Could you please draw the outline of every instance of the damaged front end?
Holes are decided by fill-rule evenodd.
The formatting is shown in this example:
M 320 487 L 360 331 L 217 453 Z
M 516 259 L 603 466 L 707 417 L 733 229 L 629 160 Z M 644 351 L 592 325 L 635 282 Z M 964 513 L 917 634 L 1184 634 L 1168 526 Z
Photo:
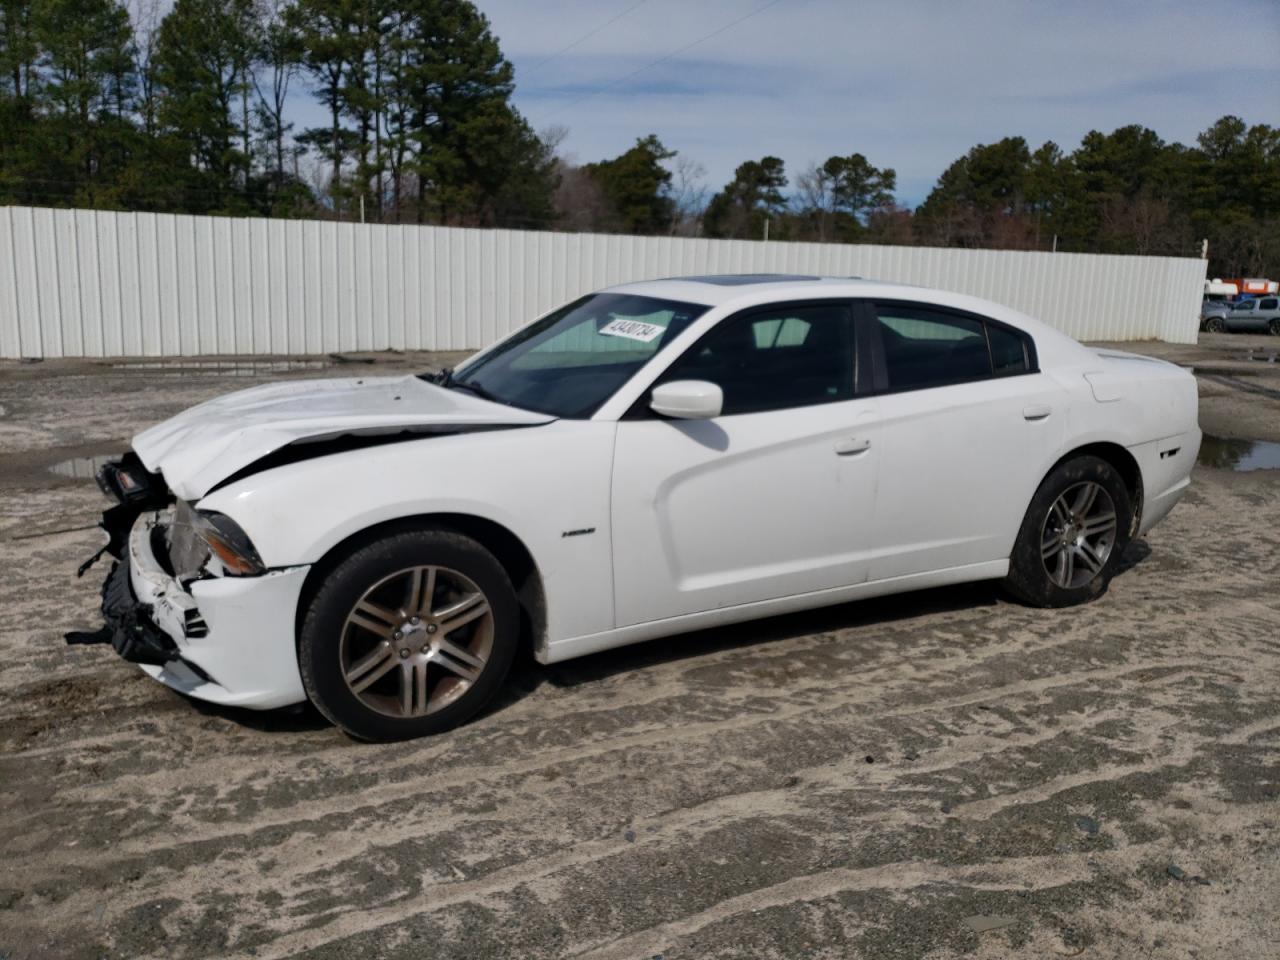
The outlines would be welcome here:
M 104 552 L 114 559 L 101 591 L 104 626 L 97 631 L 68 633 L 68 644 L 110 644 L 120 656 L 178 691 L 213 702 L 268 709 L 304 700 L 293 642 L 293 614 L 308 566 L 267 570 L 250 540 L 234 521 L 222 514 L 200 510 L 172 495 L 160 474 L 147 471 L 135 453 L 100 470 L 97 482 L 117 503 L 104 512 L 101 523 L 108 537 L 105 547 L 81 568 L 81 574 Z
M 110 643 L 123 659 L 140 664 L 163 665 L 177 656 L 176 644 L 152 621 L 148 607 L 138 601 L 131 584 L 128 543 L 133 526 L 144 512 L 166 510 L 173 499 L 160 475 L 147 470 L 135 453 L 129 452 L 120 460 L 107 463 L 96 474 L 97 483 L 107 497 L 117 502 L 103 513 L 100 525 L 107 534 L 107 543 L 77 569 L 77 576 L 82 577 L 105 552 L 115 559 L 102 587 L 102 612 L 105 622 L 103 627 L 94 632 L 74 631 L 65 634 L 67 644 Z

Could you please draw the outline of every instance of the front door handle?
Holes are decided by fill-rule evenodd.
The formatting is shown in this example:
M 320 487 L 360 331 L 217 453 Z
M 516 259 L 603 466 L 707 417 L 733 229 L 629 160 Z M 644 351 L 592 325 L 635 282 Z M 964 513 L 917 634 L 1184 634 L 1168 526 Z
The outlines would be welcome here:
M 1052 411 L 1051 406 L 1040 404 L 1028 405 L 1023 408 L 1023 415 L 1026 420 L 1031 421 L 1036 421 L 1045 419 L 1049 417 Z
M 835 452 L 840 456 L 852 456 L 865 452 L 870 446 L 872 442 L 868 439 L 855 437 L 839 440 L 835 445 Z

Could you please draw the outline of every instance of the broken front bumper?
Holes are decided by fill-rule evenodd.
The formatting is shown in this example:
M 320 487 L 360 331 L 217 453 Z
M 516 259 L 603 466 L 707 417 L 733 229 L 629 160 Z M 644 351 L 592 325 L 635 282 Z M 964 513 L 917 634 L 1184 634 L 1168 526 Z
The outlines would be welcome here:
M 104 587 L 103 610 L 115 649 L 167 686 L 194 697 L 223 704 L 266 709 L 302 702 L 306 699 L 297 664 L 295 630 L 298 601 L 309 566 L 272 570 L 255 577 L 208 577 L 191 581 L 188 589 L 167 571 L 153 550 L 153 530 L 170 522 L 171 509 L 143 512 L 134 522 L 119 563 L 114 565 Z

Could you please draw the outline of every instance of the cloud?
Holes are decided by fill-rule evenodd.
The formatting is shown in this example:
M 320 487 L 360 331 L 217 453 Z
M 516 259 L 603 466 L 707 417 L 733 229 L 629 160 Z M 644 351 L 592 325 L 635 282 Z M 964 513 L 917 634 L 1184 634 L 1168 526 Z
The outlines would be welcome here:
M 726 181 L 738 163 L 770 154 L 783 157 L 793 178 L 811 162 L 856 151 L 899 173 L 899 196 L 911 203 L 921 201 L 942 169 L 976 143 L 1022 134 L 1033 146 L 1049 138 L 1070 150 L 1089 129 L 1109 130 L 1133 122 L 1151 127 L 1167 140 L 1188 141 L 1223 114 L 1234 113 L 1252 123 L 1275 122 L 1280 95 L 1280 61 L 1248 57 L 1248 51 L 1280 50 L 1280 6 L 1272 0 L 1221 0 L 1212 6 L 1189 0 L 1077 0 L 1071 3 L 1029 3 L 1024 0 L 783 0 L 713 38 L 628 79 L 628 75 L 764 5 L 765 0 L 649 0 L 564 54 L 555 53 L 635 2 L 479 0 L 517 73 L 516 103 L 537 129 L 556 123 L 570 128 L 565 148 L 586 161 L 617 155 L 648 132 L 705 165 L 714 188 Z

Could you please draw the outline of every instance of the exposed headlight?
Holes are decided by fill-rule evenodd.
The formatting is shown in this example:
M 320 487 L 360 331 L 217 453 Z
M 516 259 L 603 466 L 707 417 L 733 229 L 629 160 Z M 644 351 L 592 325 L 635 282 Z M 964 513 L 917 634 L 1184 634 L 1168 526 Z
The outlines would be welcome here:
M 261 575 L 266 569 L 256 549 L 247 535 L 232 519 L 223 514 L 212 511 L 194 511 L 192 526 L 199 537 L 204 540 L 229 574 L 239 576 Z
M 95 474 L 99 486 L 107 497 L 122 503 L 131 503 L 142 507 L 163 505 L 170 497 L 161 475 L 147 471 L 136 454 L 131 451 L 118 460 L 106 463 Z

